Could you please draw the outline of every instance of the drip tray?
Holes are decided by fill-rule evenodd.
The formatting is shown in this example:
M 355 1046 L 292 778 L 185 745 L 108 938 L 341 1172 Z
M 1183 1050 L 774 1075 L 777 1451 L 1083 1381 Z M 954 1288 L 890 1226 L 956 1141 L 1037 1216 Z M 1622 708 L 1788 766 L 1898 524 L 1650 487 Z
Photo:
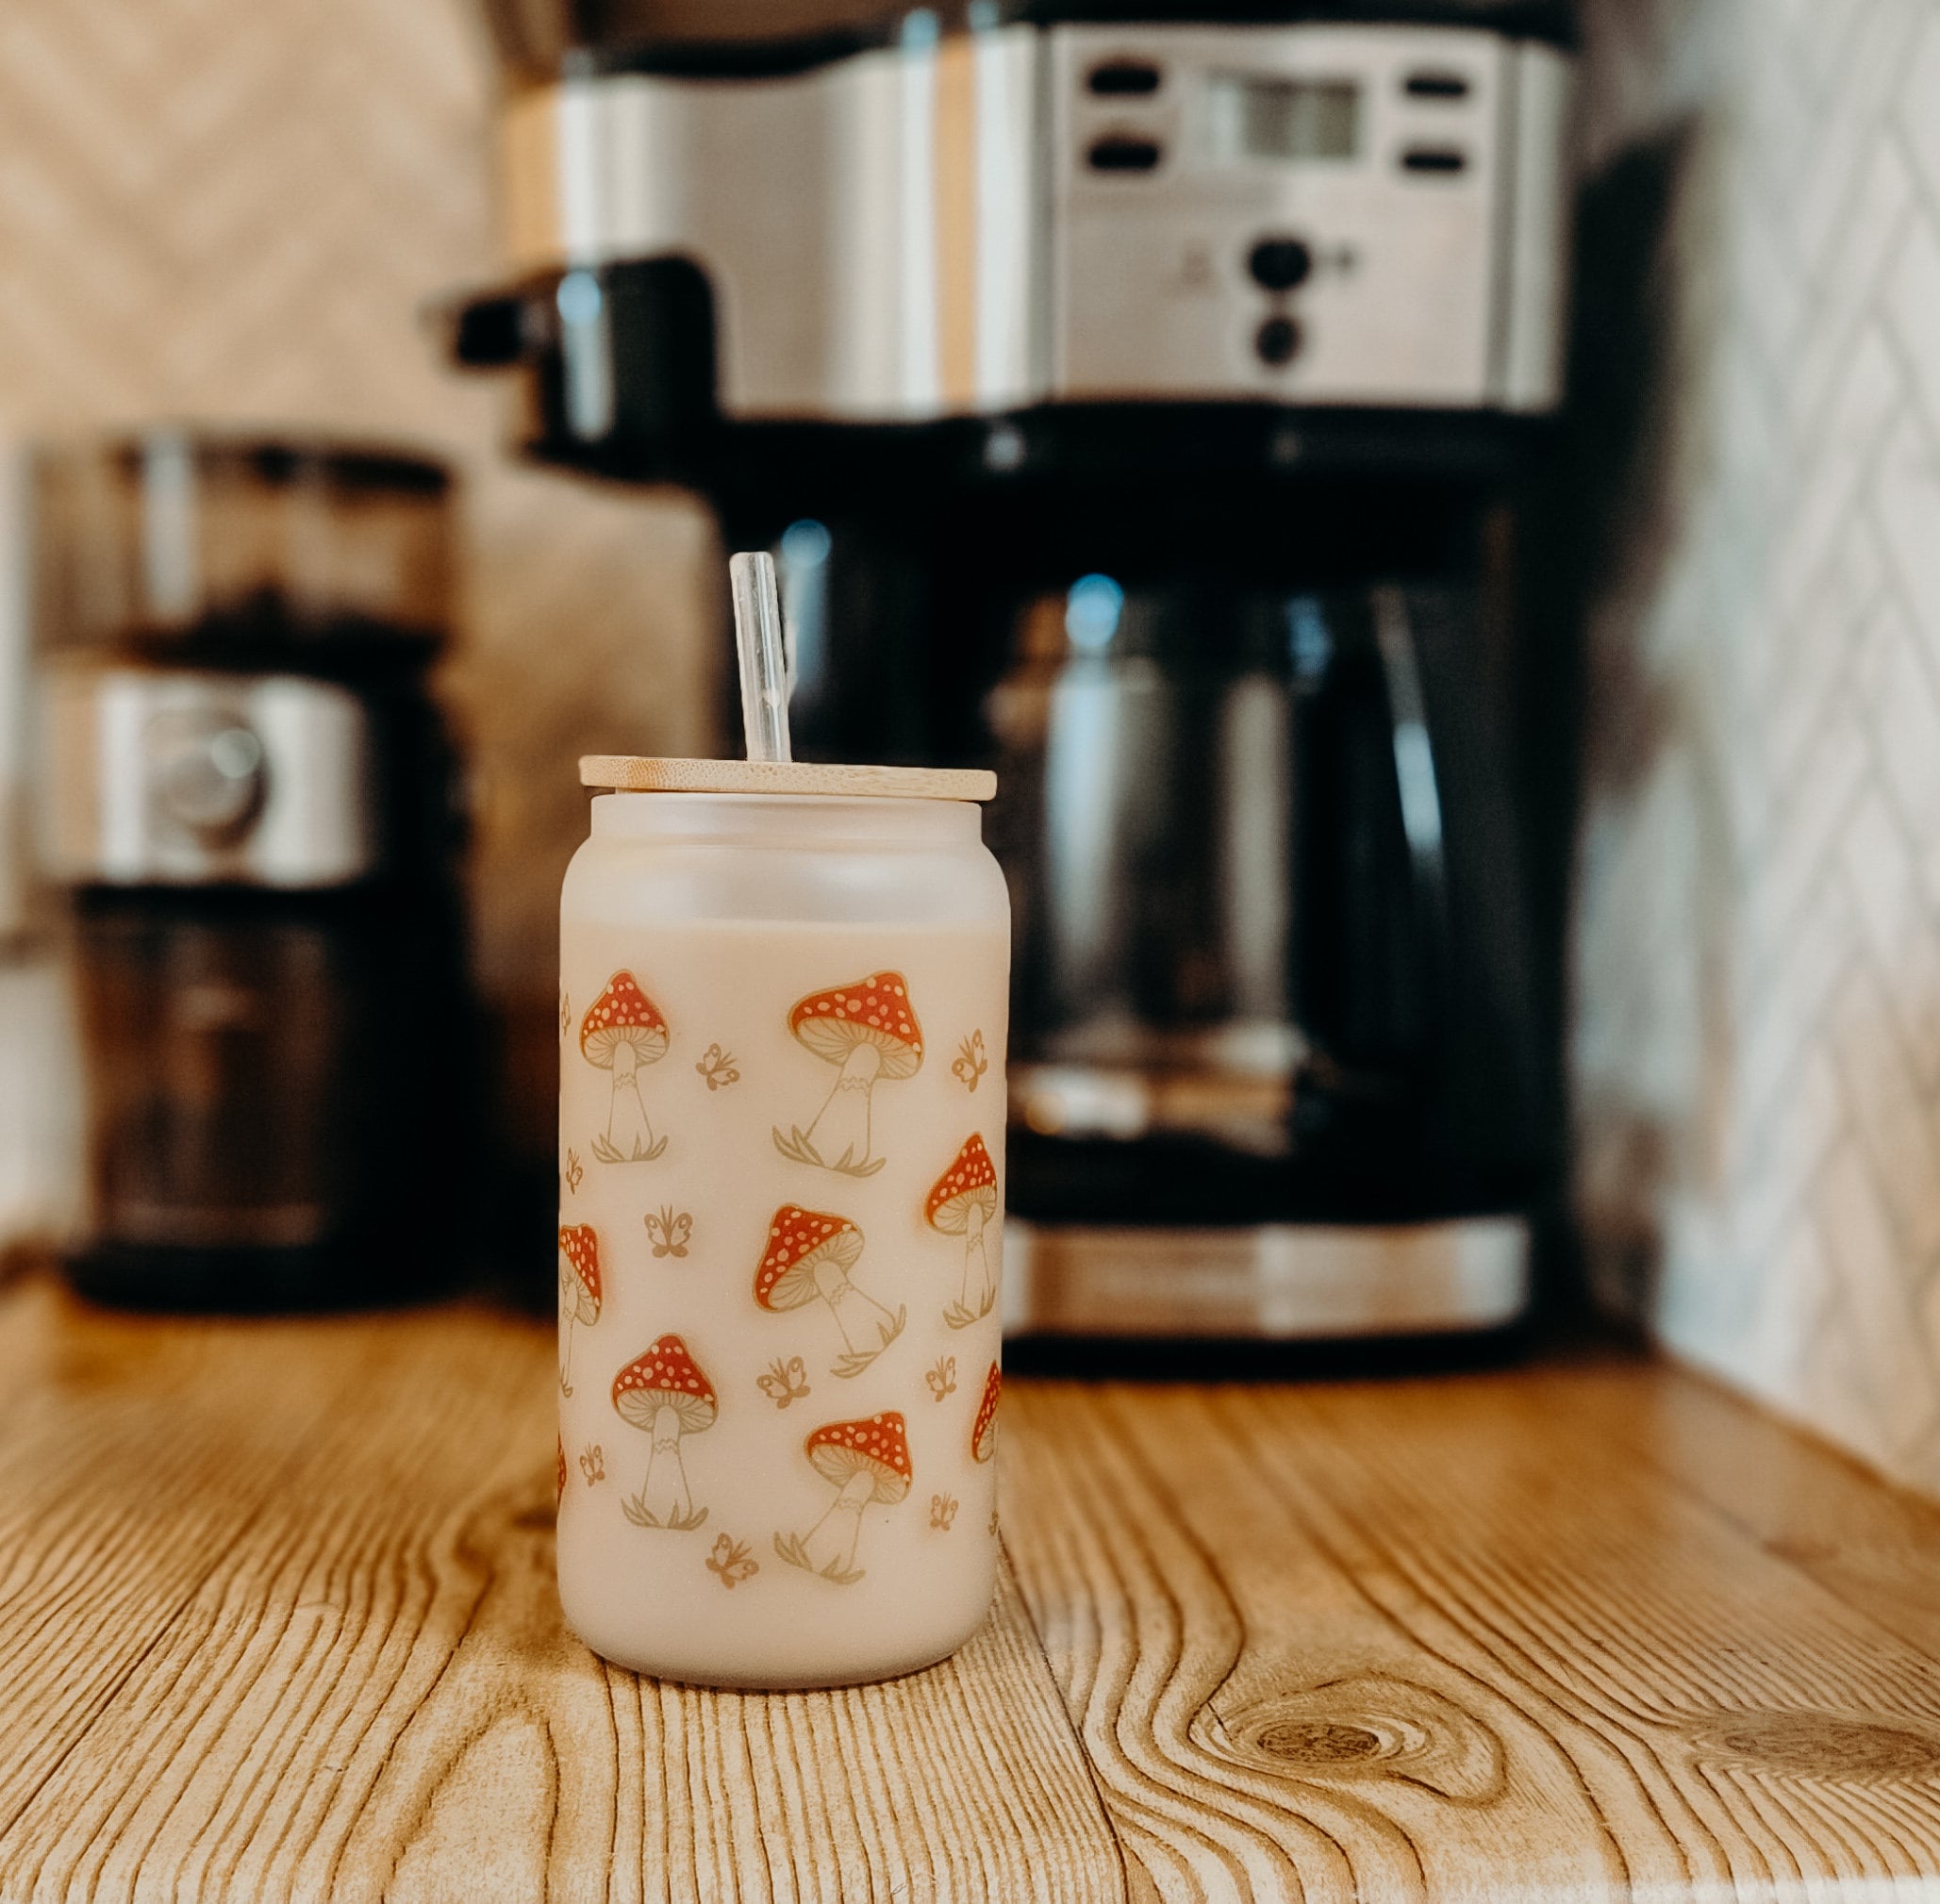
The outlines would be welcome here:
M 1494 1216 L 1391 1226 L 1293 1224 L 1225 1228 L 1044 1226 L 1006 1217 L 1003 1242 L 1004 1333 L 1075 1335 L 1300 1339 L 1484 1331 L 1514 1323 L 1528 1306 L 1531 1229 L 1521 1216 Z

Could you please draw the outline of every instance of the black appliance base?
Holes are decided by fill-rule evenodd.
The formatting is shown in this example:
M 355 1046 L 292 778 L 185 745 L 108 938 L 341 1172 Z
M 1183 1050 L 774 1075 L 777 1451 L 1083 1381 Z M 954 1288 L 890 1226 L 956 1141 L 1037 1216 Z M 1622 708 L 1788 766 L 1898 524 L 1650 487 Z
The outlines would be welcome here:
M 66 1252 L 61 1267 L 77 1294 L 105 1306 L 150 1312 L 174 1311 L 234 1316 L 328 1312 L 357 1308 L 383 1308 L 433 1300 L 454 1293 L 458 1281 L 452 1251 L 438 1248 L 429 1237 L 406 1255 L 373 1241 L 288 1247 L 145 1247 L 110 1243 L 85 1245 Z

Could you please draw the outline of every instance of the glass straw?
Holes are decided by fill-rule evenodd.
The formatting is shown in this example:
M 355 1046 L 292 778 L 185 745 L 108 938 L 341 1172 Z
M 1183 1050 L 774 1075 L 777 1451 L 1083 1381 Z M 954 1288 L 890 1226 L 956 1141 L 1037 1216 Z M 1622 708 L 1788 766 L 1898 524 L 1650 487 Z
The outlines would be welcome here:
M 789 762 L 791 757 L 782 618 L 774 562 L 767 552 L 734 554 L 730 559 L 730 581 L 738 657 L 746 759 L 758 762 Z

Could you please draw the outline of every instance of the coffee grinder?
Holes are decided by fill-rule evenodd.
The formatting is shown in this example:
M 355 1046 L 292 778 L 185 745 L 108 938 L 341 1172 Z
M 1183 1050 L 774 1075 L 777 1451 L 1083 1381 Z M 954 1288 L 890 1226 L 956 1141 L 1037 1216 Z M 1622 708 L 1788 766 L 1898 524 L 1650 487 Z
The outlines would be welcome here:
M 443 464 L 389 448 L 164 427 L 124 437 L 46 446 L 33 459 L 33 609 L 39 653 L 37 832 L 41 869 L 67 891 L 86 1072 L 88 1213 L 68 1254 L 68 1275 L 88 1295 L 129 1306 L 258 1310 L 400 1300 L 446 1286 L 471 1267 L 474 1244 L 461 1186 L 475 1160 L 478 1028 L 467 974 L 456 751 L 427 678 L 452 622 L 452 479 Z

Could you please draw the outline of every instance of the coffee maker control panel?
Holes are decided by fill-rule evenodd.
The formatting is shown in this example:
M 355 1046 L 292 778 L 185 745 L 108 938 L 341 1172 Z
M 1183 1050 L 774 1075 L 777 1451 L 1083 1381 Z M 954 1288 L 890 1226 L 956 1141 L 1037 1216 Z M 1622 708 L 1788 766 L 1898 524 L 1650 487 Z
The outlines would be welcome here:
M 1567 66 L 1554 48 L 1460 27 L 1297 25 L 1284 27 L 1067 26 L 1051 37 L 1053 388 L 1067 399 L 1263 397 L 1296 403 L 1541 408 L 1553 402 L 1559 371 L 1560 129 Z
M 481 305 L 457 353 L 471 363 L 509 362 L 554 344 L 568 434 L 598 439 L 625 406 L 595 362 L 623 323 L 655 325 L 622 368 L 661 379 L 638 408 L 672 412 L 704 388 L 723 422 L 910 422 L 1070 402 L 1206 400 L 1542 414 L 1557 403 L 1565 248 L 1563 154 L 1568 57 L 1558 45 L 1471 25 L 1008 24 L 951 35 L 920 11 L 903 40 L 777 75 L 697 74 L 615 63 L 516 92 L 505 109 L 505 198 L 521 308 Z M 638 273 L 642 319 L 608 309 L 604 273 Z

